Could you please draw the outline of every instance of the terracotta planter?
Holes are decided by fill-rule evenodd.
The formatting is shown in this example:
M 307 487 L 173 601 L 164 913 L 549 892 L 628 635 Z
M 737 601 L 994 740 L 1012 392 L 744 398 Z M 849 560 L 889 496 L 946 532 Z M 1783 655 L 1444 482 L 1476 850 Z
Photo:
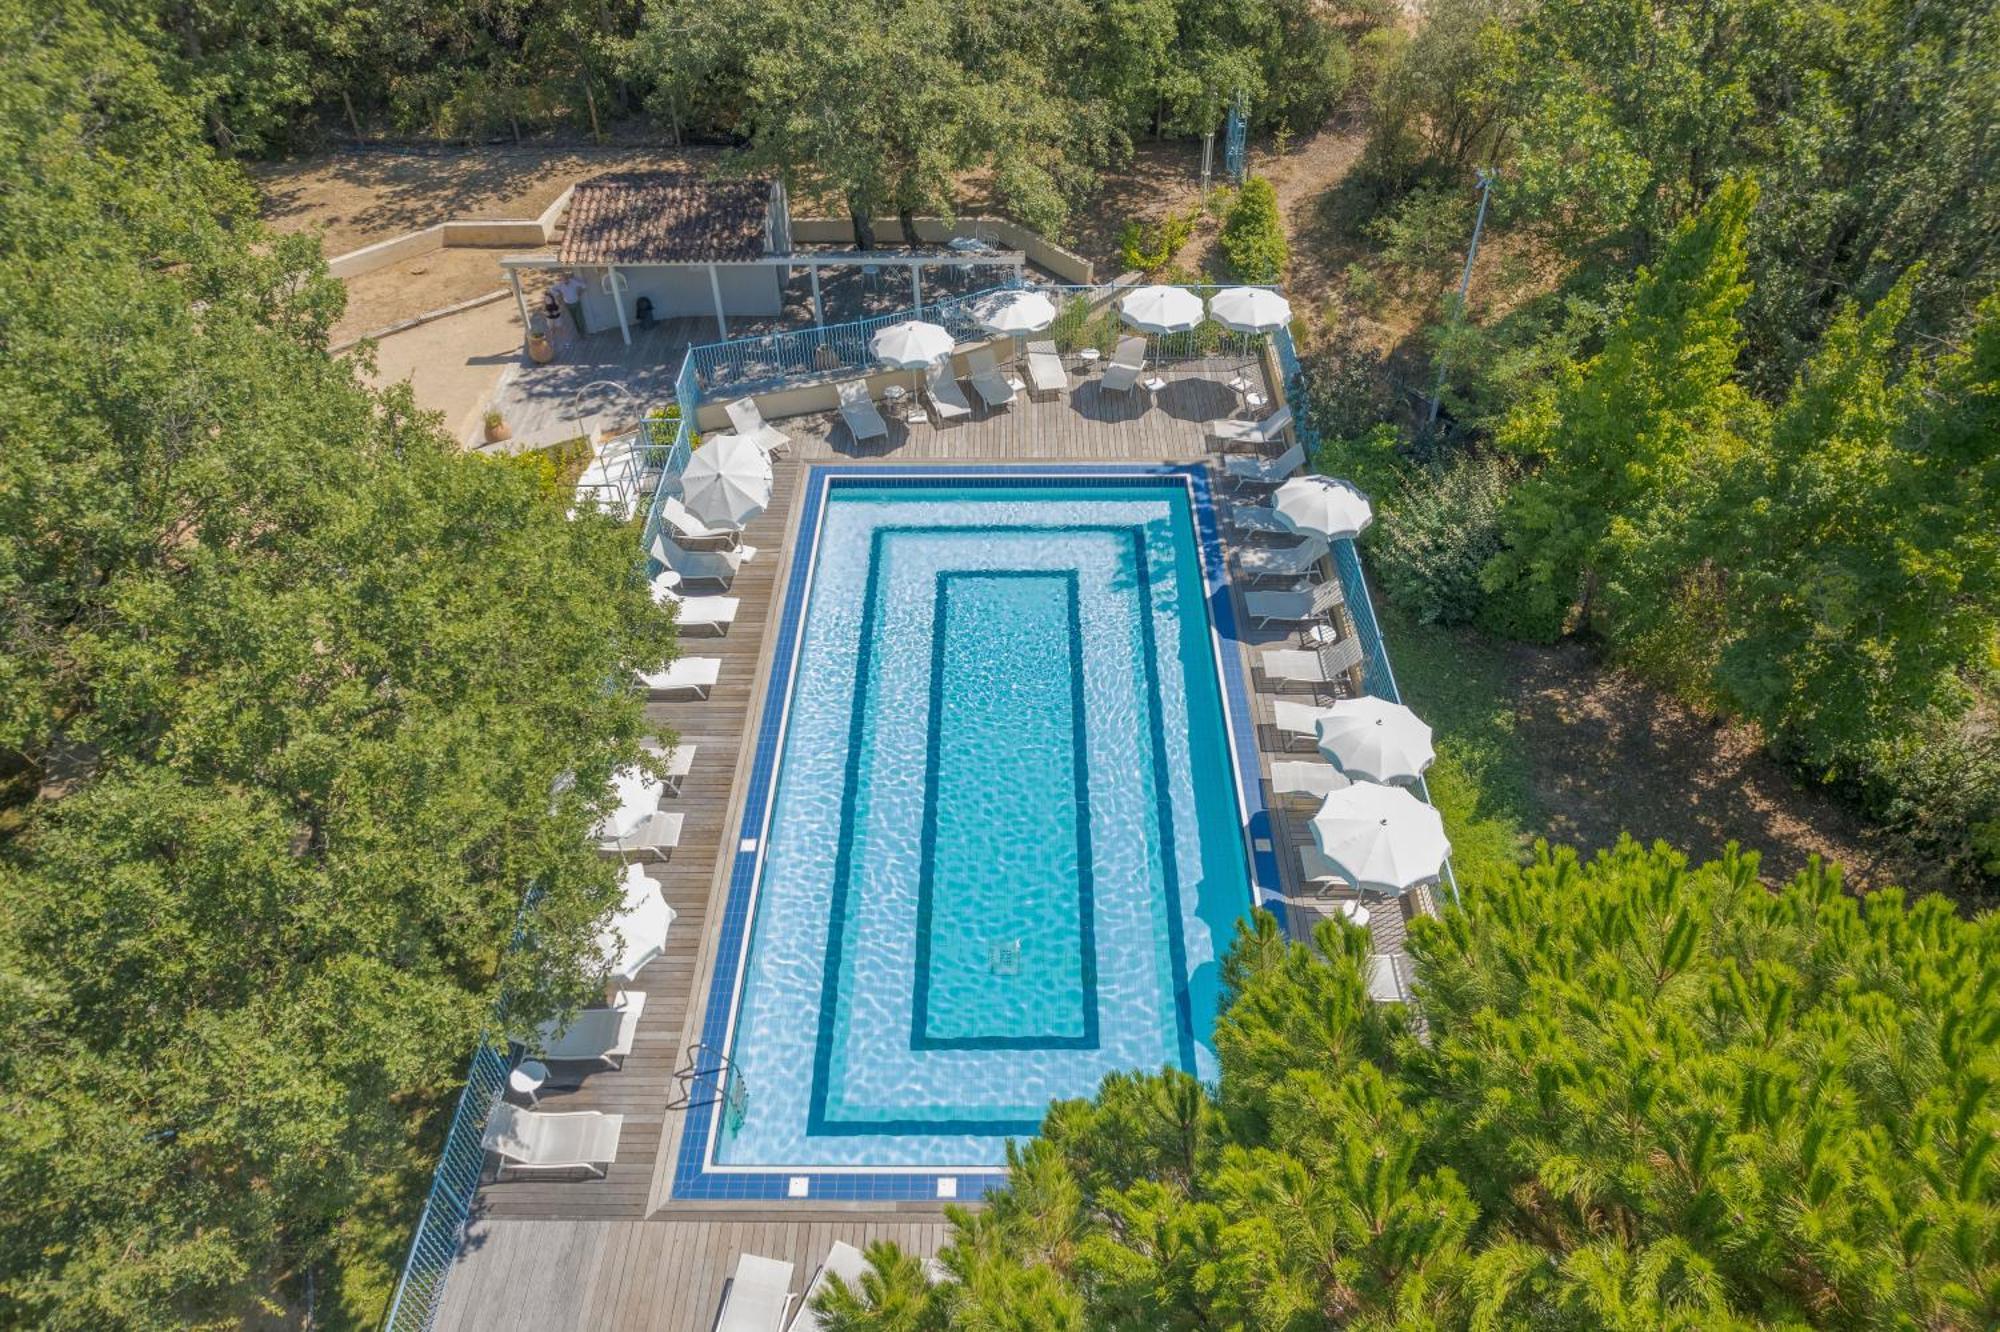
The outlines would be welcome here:
M 504 441 L 511 438 L 511 428 L 503 421 L 486 424 L 484 433 L 486 442 L 490 444 Z
M 552 361 L 555 353 L 552 343 L 546 336 L 530 336 L 528 348 L 532 360 L 538 364 L 546 364 Z

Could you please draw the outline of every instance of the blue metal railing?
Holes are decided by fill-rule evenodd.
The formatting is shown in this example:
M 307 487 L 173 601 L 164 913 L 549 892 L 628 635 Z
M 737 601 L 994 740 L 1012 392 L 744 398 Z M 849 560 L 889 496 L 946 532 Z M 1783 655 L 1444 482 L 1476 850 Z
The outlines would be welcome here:
M 512 1062 L 503 1048 L 484 1042 L 476 1049 L 448 1131 L 422 1214 L 384 1326 L 387 1332 L 429 1332 L 440 1308 L 448 1275 L 462 1242 L 463 1232 L 484 1164 L 485 1152 L 481 1142 L 492 1107 L 499 1099 Z

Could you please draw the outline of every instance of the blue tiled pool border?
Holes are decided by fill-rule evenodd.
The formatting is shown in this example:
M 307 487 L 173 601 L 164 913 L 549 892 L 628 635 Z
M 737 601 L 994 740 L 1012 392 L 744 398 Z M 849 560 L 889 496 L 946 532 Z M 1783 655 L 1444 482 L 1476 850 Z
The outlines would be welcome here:
M 1083 482 L 1153 486 L 1178 482 L 1186 487 L 1193 513 L 1212 633 L 1223 648 L 1217 654 L 1254 889 L 1261 903 L 1279 890 L 1269 811 L 1263 806 L 1254 721 L 1206 465 L 1122 465 L 1052 464 L 915 466 L 819 464 L 805 467 L 803 499 L 760 716 L 737 846 L 731 858 L 729 888 L 718 928 L 712 975 L 698 1039 L 711 1050 L 727 1049 L 736 980 L 742 967 L 764 828 L 773 787 L 826 493 L 842 480 L 888 484 L 1061 488 Z M 955 1181 L 958 1198 L 974 1198 L 1005 1182 L 1003 1171 L 710 1168 L 706 1157 L 718 1107 L 711 1103 L 687 1110 L 669 1195 L 676 1200 L 928 1201 L 938 1199 L 941 1180 Z M 793 1193 L 794 1181 L 803 1179 L 805 1193 Z

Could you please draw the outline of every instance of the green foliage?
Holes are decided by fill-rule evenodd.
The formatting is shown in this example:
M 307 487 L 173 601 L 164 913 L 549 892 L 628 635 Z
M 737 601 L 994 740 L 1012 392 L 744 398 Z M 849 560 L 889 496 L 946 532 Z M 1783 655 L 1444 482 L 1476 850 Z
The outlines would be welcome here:
M 1173 261 L 1192 234 L 1199 212 L 1183 214 L 1169 210 L 1157 225 L 1149 228 L 1135 220 L 1125 224 L 1120 233 L 1121 259 L 1126 270 L 1152 274 L 1164 269 Z
M 1464 904 L 1412 924 L 1423 1041 L 1403 1009 L 1367 998 L 1365 932 L 1327 920 L 1309 944 L 1285 942 L 1268 915 L 1241 929 L 1224 968 L 1229 1003 L 1214 1032 L 1222 1076 L 1213 1093 L 1182 1073 L 1110 1076 L 1095 1100 L 1052 1107 L 1039 1140 L 1010 1152 L 1010 1183 L 981 1215 L 954 1214 L 955 1238 L 942 1255 L 950 1275 L 906 1321 L 850 1321 L 840 1327 L 1336 1328 L 1539 1326 L 1557 1328 L 1989 1327 L 2000 1314 L 2000 991 L 1995 918 L 1966 923 L 1937 897 L 1908 906 L 1893 891 L 1857 903 L 1817 864 L 1775 894 L 1756 881 L 1757 858 L 1734 850 L 1706 866 L 1627 842 L 1589 862 L 1541 847 L 1531 866 L 1466 879 Z M 882 1284 L 915 1292 L 904 1256 L 876 1249 Z
M 324 349 L 343 300 L 311 241 L 274 237 L 257 225 L 250 190 L 202 146 L 191 110 L 162 86 L 140 49 L 83 9 L 51 5 L 0 13 L 0 303 L 9 353 L 0 370 L 0 597 L 8 646 L 0 695 L 0 792 L 9 834 L 0 870 L 0 1007 L 10 1032 L 0 1069 L 14 1111 L 0 1120 L 0 1324 L 54 1328 L 237 1326 L 312 1279 L 318 1291 L 372 1289 L 327 1270 L 338 1245 L 380 1251 L 352 1227 L 403 1199 L 424 1112 L 441 1104 L 503 989 L 521 1025 L 573 1006 L 589 992 L 596 927 L 617 889 L 588 840 L 613 768 L 638 759 L 643 711 L 605 683 L 672 654 L 671 623 L 647 597 L 628 531 L 600 518 L 569 521 L 526 472 L 463 455 L 402 388 L 375 395 Z M 538 885 L 533 948 L 507 952 L 528 885 Z M 88 274 L 90 300 L 50 273 Z M 578 779 L 552 806 L 549 791 L 564 771 Z
M 1412 473 L 1392 503 L 1383 505 L 1379 535 L 1371 542 L 1376 566 L 1388 596 L 1424 623 L 1471 624 L 1485 603 L 1481 573 L 1501 549 L 1501 520 L 1515 471 L 1505 459 L 1462 458 L 1434 471 L 1426 469 Z
M 1372 224 L 1369 230 L 1381 244 L 1381 259 L 1398 273 L 1403 291 L 1442 298 L 1447 288 L 1447 281 L 1462 265 L 1472 226 L 1474 199 L 1461 188 L 1426 187 L 1415 190 Z
M 1234 277 L 1243 282 L 1272 283 L 1281 279 L 1289 259 L 1289 248 L 1274 189 L 1267 178 L 1252 176 L 1245 180 L 1222 226 L 1218 243 Z
M 558 443 L 494 457 L 494 462 L 523 470 L 531 476 L 538 492 L 547 498 L 567 501 L 575 492 L 575 486 L 595 452 L 590 441 L 586 436 L 578 436 Z

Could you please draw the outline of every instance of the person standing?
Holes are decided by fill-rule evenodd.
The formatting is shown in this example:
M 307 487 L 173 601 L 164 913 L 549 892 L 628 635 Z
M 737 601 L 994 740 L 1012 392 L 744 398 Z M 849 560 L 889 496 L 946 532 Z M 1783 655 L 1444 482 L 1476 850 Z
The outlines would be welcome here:
M 584 331 L 581 322 L 581 303 L 585 290 L 584 282 L 573 270 L 556 284 L 554 290 L 561 301 L 568 316 L 572 336 L 580 337 Z

